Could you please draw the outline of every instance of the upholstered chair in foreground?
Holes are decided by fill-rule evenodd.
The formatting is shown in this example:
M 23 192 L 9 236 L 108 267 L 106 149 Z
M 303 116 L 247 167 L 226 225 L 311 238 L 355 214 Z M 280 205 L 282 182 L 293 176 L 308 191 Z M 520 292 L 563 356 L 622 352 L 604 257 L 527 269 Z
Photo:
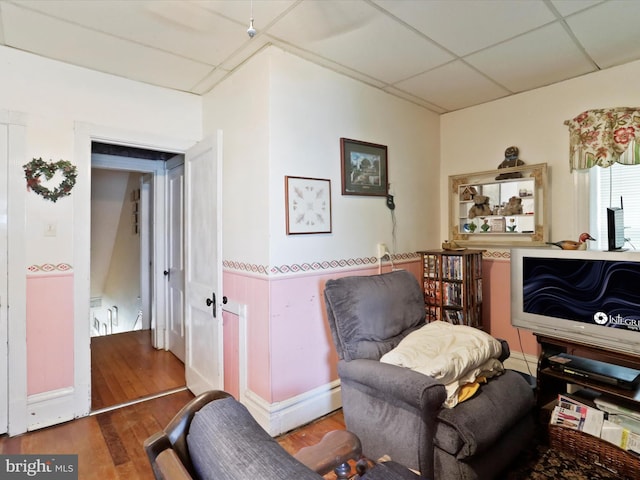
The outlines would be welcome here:
M 148 438 L 143 445 L 150 461 L 156 479 L 175 480 L 322 480 L 322 476 L 334 470 L 338 479 L 350 478 L 350 467 L 347 461 L 361 461 L 361 446 L 357 437 L 350 432 L 343 430 L 330 431 L 318 444 L 301 449 L 295 456 L 291 456 L 258 424 L 245 407 L 225 391 L 210 391 L 197 396 L 178 412 L 166 428 Z M 418 476 L 394 461 L 374 465 L 361 475 L 362 480 L 421 480 Z M 372 465 L 368 460 L 364 465 Z

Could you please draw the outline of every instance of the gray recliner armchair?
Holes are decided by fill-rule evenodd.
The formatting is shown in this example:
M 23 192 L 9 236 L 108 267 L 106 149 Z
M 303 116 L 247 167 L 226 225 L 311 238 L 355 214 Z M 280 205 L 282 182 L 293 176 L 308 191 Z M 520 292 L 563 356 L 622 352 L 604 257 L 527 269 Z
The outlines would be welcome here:
M 380 362 L 380 358 L 395 347 L 407 335 L 425 325 L 425 311 L 423 293 L 416 278 L 407 271 L 397 271 L 380 275 L 344 277 L 327 281 L 324 294 L 329 325 L 339 358 L 338 371 L 341 382 L 342 403 L 346 427 L 361 439 L 364 454 L 372 458 L 387 454 L 396 461 L 420 472 L 423 477 L 436 480 L 470 479 L 488 480 L 496 477 L 530 441 L 534 432 L 534 393 L 529 383 L 519 373 L 509 370 L 483 384 L 473 397 L 450 409 L 441 407 L 446 397 L 445 387 L 434 378 L 403 367 Z M 508 344 L 503 341 L 501 361 L 509 356 Z

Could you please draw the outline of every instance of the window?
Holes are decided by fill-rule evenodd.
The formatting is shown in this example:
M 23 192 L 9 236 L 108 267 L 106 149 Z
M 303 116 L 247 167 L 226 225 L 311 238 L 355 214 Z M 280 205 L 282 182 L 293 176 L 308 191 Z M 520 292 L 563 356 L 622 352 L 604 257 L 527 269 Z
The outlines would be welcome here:
M 622 196 L 624 209 L 624 234 L 626 241 L 624 248 L 635 249 L 636 245 L 640 249 L 640 165 L 624 165 L 616 163 L 607 168 L 594 167 L 589 170 L 590 179 L 589 183 L 591 187 L 590 196 L 590 232 L 597 240 L 597 245 L 591 244 L 589 249 L 602 250 L 608 250 L 607 213 L 607 207 L 620 207 Z

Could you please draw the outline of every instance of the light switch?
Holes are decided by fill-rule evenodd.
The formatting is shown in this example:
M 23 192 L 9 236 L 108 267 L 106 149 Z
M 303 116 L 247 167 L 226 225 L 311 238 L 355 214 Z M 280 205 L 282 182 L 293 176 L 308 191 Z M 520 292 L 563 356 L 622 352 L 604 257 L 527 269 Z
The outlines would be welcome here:
M 55 223 L 48 223 L 45 225 L 44 236 L 51 237 L 55 237 L 57 234 L 57 224 Z

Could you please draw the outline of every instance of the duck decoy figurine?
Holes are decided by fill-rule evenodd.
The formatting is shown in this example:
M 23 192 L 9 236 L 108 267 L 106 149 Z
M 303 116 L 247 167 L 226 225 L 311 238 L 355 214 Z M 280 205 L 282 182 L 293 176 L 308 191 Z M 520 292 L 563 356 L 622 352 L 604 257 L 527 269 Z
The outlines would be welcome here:
M 580 235 L 578 241 L 568 240 L 564 240 L 556 242 L 545 242 L 548 244 L 557 246 L 564 250 L 586 250 L 586 241 L 589 240 L 593 241 L 597 240 L 590 235 L 590 234 L 585 232 Z

